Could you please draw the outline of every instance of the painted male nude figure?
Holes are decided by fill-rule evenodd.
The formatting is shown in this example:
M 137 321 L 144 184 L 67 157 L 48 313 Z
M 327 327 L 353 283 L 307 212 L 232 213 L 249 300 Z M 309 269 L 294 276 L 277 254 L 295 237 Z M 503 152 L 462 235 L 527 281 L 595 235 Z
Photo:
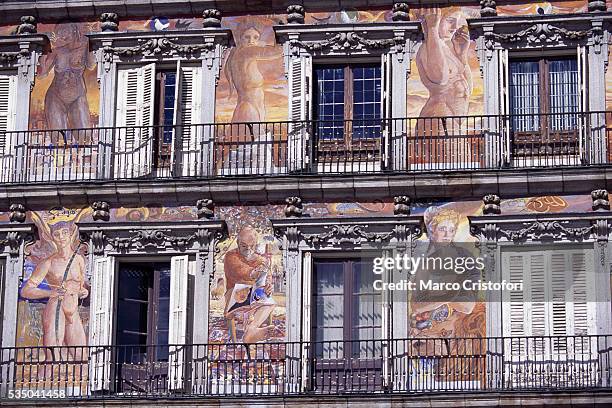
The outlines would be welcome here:
M 425 40 L 418 50 L 416 57 L 417 68 L 422 82 L 429 92 L 429 97 L 420 112 L 420 118 L 463 116 L 468 114 L 469 100 L 473 90 L 472 74 L 468 61 L 470 42 L 465 19 L 461 11 L 448 8 L 443 10 L 437 7 L 423 8 L 422 13 Z M 458 140 L 429 142 L 422 153 L 426 155 L 428 160 L 456 162 L 457 158 L 451 156 L 459 154 L 469 156 L 469 146 L 457 146 Z M 451 137 L 460 133 L 461 119 L 446 120 L 434 119 L 420 119 L 418 123 L 417 135 Z
M 76 226 L 66 222 L 59 222 L 50 226 L 51 237 L 56 249 L 55 252 L 38 264 L 30 277 L 21 290 L 21 296 L 26 299 L 48 299 L 42 313 L 43 341 L 43 346 L 84 346 L 88 343 L 79 312 L 79 300 L 88 297 L 88 291 L 85 286 L 85 260 L 83 256 L 76 252 Z M 75 349 L 68 349 L 68 354 L 74 358 L 81 358 L 75 355 Z M 50 289 L 38 288 L 45 279 Z M 53 357 L 48 350 L 47 361 Z
M 91 127 L 89 107 L 87 99 L 87 91 L 84 76 L 85 69 L 93 69 L 95 62 L 93 54 L 89 52 L 87 39 L 81 32 L 77 23 L 62 23 L 55 26 L 52 43 L 52 52 L 42 57 L 38 73 L 38 77 L 46 77 L 52 70 L 54 74 L 52 82 L 47 91 L 44 104 L 47 129 L 87 128 Z

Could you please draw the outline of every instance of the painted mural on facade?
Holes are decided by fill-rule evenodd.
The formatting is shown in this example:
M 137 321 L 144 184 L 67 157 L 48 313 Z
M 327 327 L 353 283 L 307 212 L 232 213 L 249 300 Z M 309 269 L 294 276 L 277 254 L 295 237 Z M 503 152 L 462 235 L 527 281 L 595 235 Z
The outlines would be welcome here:
M 228 224 L 229 238 L 221 243 L 215 259 L 215 271 L 211 288 L 209 324 L 209 337 L 211 342 L 231 343 L 273 341 L 282 341 L 285 336 L 285 306 L 284 273 L 282 262 L 282 255 L 268 219 L 282 217 L 282 206 L 253 206 L 221 207 L 218 216 Z

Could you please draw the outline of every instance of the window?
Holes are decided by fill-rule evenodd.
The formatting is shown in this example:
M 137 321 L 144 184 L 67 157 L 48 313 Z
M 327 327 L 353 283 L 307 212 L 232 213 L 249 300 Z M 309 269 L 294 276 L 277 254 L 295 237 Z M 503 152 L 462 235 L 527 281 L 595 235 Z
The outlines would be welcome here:
M 368 340 L 380 339 L 382 335 L 382 319 L 381 292 L 374 290 L 373 284 L 375 276 L 372 272 L 372 260 L 355 259 L 355 260 L 316 259 L 313 264 L 313 288 L 314 306 L 312 324 L 313 339 L 317 344 L 315 352 L 319 356 L 331 358 L 343 358 L 345 351 L 354 356 L 366 356 L 369 351 L 371 356 L 372 345 Z M 342 341 L 355 341 L 350 350 L 345 350 Z
M 12 172 L 13 139 L 14 135 L 9 132 L 15 130 L 16 122 L 17 75 L 9 72 L 0 71 L 0 182 L 8 181 Z
M 381 92 L 382 84 L 381 69 L 380 65 L 352 65 L 334 65 L 316 66 L 314 72 L 316 85 L 314 94 L 315 102 L 314 113 L 317 121 L 315 130 L 318 142 L 319 155 L 354 151 L 353 159 L 368 158 L 367 153 L 377 152 L 380 146 L 381 128 Z
M 116 339 L 119 376 L 126 381 L 119 381 L 124 386 L 145 387 L 142 382 L 165 378 L 169 372 L 167 364 L 169 357 L 168 343 L 169 339 L 170 275 L 171 267 L 169 262 L 165 263 L 120 263 L 118 277 Z M 148 375 L 141 375 L 144 370 Z
M 597 350 L 591 343 L 592 339 L 585 336 L 597 334 L 595 302 L 589 299 L 595 299 L 594 290 L 596 276 L 594 272 L 593 249 L 585 247 L 543 247 L 502 251 L 502 279 L 515 283 L 523 281 L 523 290 L 506 291 L 502 295 L 503 333 L 507 340 L 506 348 L 511 351 L 506 357 L 508 370 L 517 384 L 525 385 L 533 380 L 526 374 L 521 376 L 519 367 L 527 361 L 546 361 L 551 363 L 541 366 L 542 370 L 550 368 L 549 385 L 569 384 L 573 381 L 582 381 L 576 373 L 593 371 L 594 367 L 587 366 L 592 360 L 591 352 Z M 568 361 L 573 361 L 574 367 L 562 366 Z M 573 375 L 577 378 L 568 378 Z
M 515 155 L 577 153 L 578 121 L 578 113 L 580 109 L 579 73 L 577 58 L 558 57 L 556 58 L 547 58 L 516 60 L 510 62 L 510 109 Z
M 115 139 L 115 177 L 126 178 L 147 176 L 192 175 L 204 164 L 197 160 L 203 148 L 201 140 L 203 132 L 201 127 L 193 126 L 201 123 L 201 82 L 202 70 L 201 66 L 187 66 L 179 62 L 173 67 L 158 67 L 155 63 L 133 68 L 120 68 L 118 75 L 118 80 L 115 122 L 118 129 Z

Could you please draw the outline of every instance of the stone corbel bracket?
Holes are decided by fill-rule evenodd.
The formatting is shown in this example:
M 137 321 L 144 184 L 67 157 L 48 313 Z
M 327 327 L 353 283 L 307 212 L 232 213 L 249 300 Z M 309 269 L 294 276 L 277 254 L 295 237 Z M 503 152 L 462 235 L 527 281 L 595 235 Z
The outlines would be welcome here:
M 44 34 L 29 34 L 25 35 L 20 35 L 0 36 L 0 68 L 7 69 L 17 69 L 20 78 L 22 78 L 30 82 L 30 86 L 33 86 L 39 57 L 43 54 L 49 43 L 48 37 Z
M 271 222 L 276 236 L 281 240 L 283 248 L 289 251 L 306 250 L 363 249 L 407 247 L 414 240 L 420 236 L 424 230 L 423 218 L 419 216 L 404 216 L 400 217 L 349 217 L 341 219 L 311 218 L 272 219 Z
M 467 20 L 473 37 L 478 41 L 479 56 L 491 59 L 494 49 L 534 49 L 575 47 L 576 45 L 591 46 L 598 48 L 598 52 L 603 52 L 601 47 L 607 46 L 608 40 L 607 27 L 612 18 L 612 13 L 582 13 L 580 14 L 517 16 L 505 16 L 489 17 Z
M 20 254 L 24 245 L 34 241 L 36 234 L 36 226 L 32 223 L 20 223 L 18 224 L 0 224 L 0 252 L 4 253 L 8 253 L 10 257 L 18 257 Z
M 367 55 L 387 53 L 394 53 L 404 55 L 413 51 L 415 42 L 421 33 L 421 24 L 417 21 L 405 22 L 356 24 L 308 25 L 298 24 L 279 25 L 273 27 L 278 43 L 285 44 L 285 57 L 296 56 L 304 53 L 315 56 L 326 56 Z
M 95 50 L 100 70 L 109 71 L 113 63 L 130 62 L 145 62 L 181 60 L 205 60 L 209 69 L 219 69 L 224 50 L 234 45 L 234 40 L 231 30 L 222 28 L 206 28 L 202 29 L 181 31 L 135 32 L 103 32 L 88 34 L 91 49 Z
M 90 250 L 95 255 L 153 253 L 166 253 L 203 252 L 207 251 L 211 242 L 215 243 L 227 236 L 227 227 L 225 222 L 220 220 L 196 220 L 198 221 L 150 222 L 141 223 L 129 222 L 103 223 L 105 224 L 88 222 L 82 223 L 77 223 L 82 240 L 89 243 Z
M 517 244 L 532 242 L 536 243 L 557 242 L 567 242 L 608 241 L 608 237 L 612 229 L 612 214 L 604 213 L 567 213 L 563 214 L 534 214 L 471 216 L 469 218 L 471 234 L 478 238 L 480 242 L 510 242 Z

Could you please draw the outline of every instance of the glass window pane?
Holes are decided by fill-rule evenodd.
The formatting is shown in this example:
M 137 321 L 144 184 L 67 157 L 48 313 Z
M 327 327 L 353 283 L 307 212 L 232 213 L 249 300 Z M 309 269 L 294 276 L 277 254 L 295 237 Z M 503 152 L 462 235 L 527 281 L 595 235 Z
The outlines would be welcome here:
M 570 130 L 577 128 L 577 115 L 573 114 L 579 110 L 579 83 L 577 61 L 576 59 L 557 59 L 549 61 L 549 90 L 550 112 L 555 115 L 551 116 L 551 128 L 554 130 Z
M 539 116 L 536 115 L 540 112 L 539 77 L 539 61 L 514 61 L 510 63 L 510 111 L 512 115 L 522 115 L 512 117 L 513 130 L 521 132 L 537 131 L 539 128 Z
M 380 123 L 381 113 L 380 109 L 381 93 L 381 83 L 382 79 L 380 66 L 362 66 L 352 68 L 353 74 L 353 86 L 354 90 L 353 107 L 353 138 L 377 138 L 381 136 Z

